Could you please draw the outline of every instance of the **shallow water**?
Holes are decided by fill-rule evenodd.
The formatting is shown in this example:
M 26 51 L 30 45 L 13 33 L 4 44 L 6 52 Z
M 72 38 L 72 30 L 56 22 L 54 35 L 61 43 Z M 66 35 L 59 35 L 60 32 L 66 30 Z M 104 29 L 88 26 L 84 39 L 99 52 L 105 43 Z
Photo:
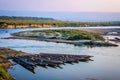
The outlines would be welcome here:
M 92 47 L 94 48 L 86 47 L 80 47 L 68 44 L 60 43 L 48 42 L 40 41 L 28 40 L 10 39 L 0 39 L 0 47 L 7 47 L 12 49 L 19 50 L 30 53 L 35 54 L 37 54 L 41 52 L 58 53 L 72 54 L 87 55 L 85 54 L 95 56 L 91 59 L 95 61 L 90 61 L 86 63 L 85 62 L 81 62 L 72 64 L 61 65 L 61 66 L 63 69 L 58 68 L 56 69 L 49 67 L 46 69 L 47 68 L 37 67 L 35 69 L 35 73 L 33 73 L 29 71 L 21 66 L 17 64 L 8 70 L 8 72 L 11 76 L 16 78 L 18 80 L 88 80 L 92 79 L 103 80 L 120 80 L 120 75 L 119 77 L 120 72 L 119 68 L 120 64 L 120 47 Z M 0 37 L 6 37 L 10 36 L 10 33 L 18 32 L 20 31 L 33 30 L 36 28 L 31 28 L 33 29 L 0 29 Z

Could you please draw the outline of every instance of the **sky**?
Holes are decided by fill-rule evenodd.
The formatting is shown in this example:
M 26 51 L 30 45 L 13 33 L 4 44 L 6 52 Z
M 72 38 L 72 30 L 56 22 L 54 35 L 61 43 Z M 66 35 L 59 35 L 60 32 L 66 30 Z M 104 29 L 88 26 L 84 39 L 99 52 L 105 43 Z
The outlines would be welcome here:
M 19 11 L 42 11 L 57 12 L 120 12 L 120 0 L 0 0 L 0 10 L 4 10 Z

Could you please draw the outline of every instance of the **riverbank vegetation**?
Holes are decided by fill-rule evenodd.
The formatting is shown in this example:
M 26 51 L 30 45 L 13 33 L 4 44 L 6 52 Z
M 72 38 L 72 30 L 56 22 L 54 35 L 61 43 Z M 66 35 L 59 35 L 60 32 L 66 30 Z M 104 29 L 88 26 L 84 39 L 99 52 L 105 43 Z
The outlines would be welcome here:
M 7 72 L 3 67 L 0 67 L 0 80 L 14 80 Z
M 23 39 L 32 40 L 45 41 L 50 42 L 63 43 L 72 44 L 76 46 L 83 46 L 98 47 L 103 47 L 101 46 L 106 47 L 113 46 L 117 47 L 119 45 L 111 43 L 110 43 L 106 40 L 99 34 L 94 33 L 86 31 L 81 30 L 69 29 L 61 29 L 57 30 L 42 30 L 26 31 L 12 34 L 13 36 L 14 37 L 5 38 L 8 39 Z
M 33 37 L 46 38 L 51 39 L 55 39 L 70 40 L 89 40 L 96 41 L 97 40 L 104 41 L 104 38 L 98 34 L 92 33 L 86 31 L 80 30 L 65 29 L 63 30 L 64 29 L 60 30 L 36 30 L 34 31 L 22 32 L 15 35 L 20 36 L 25 36 L 30 37 L 28 36 Z
M 26 55 L 26 53 L 20 51 L 16 51 L 8 48 L 4 48 L 0 47 L 0 80 L 15 80 L 12 78 L 11 77 L 7 72 L 7 69 L 13 64 L 9 61 L 8 60 L 8 59 L 17 55 Z
M 46 18 L 32 17 L 22 17 L 10 16 L 12 17 L 8 16 L 0 16 L 0 28 L 29 28 L 33 27 L 31 28 L 37 27 L 35 28 L 44 27 L 78 27 L 83 26 L 81 27 L 94 26 L 120 26 L 120 22 L 116 21 L 117 22 L 78 22 L 68 21 L 64 21 L 56 20 L 52 18 Z

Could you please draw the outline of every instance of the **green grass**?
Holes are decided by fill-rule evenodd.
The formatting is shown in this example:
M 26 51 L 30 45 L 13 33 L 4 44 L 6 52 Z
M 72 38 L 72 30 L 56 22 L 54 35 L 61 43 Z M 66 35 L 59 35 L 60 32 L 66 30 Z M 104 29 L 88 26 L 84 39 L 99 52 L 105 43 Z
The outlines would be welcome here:
M 18 27 L 15 27 L 16 25 L 23 26 L 21 25 L 26 25 L 30 27 L 35 27 L 31 25 L 35 25 L 33 24 L 41 26 L 47 25 L 55 27 L 71 27 L 69 26 L 74 27 L 86 26 L 84 27 L 91 26 L 120 26 L 120 22 L 119 21 L 111 22 L 79 22 L 69 21 L 65 21 L 55 20 L 51 18 L 46 18 L 32 17 L 20 17 L 12 16 L 14 17 L 10 16 L 0 16 L 0 28 L 8 28 L 8 25 L 13 25 L 16 29 Z
M 62 37 L 69 37 L 68 40 L 83 40 L 81 39 L 90 40 L 97 40 L 104 41 L 104 38 L 101 36 L 97 34 L 88 32 L 87 31 L 79 30 L 73 30 L 67 29 L 69 30 L 39 30 L 31 31 L 32 33 L 36 33 L 40 32 L 44 33 L 49 36 L 50 34 L 54 34 L 58 33 L 62 35 Z
M 5 68 L 4 70 L 1 66 L 0 69 L 0 80 L 13 80 L 7 72 L 6 70 L 5 72 Z
M 8 60 L 8 58 L 13 57 L 16 55 L 25 55 L 26 53 L 19 51 L 17 51 L 7 48 L 0 47 L 0 80 L 13 80 L 9 74 L 8 75 L 7 70 L 11 65 L 11 64 Z

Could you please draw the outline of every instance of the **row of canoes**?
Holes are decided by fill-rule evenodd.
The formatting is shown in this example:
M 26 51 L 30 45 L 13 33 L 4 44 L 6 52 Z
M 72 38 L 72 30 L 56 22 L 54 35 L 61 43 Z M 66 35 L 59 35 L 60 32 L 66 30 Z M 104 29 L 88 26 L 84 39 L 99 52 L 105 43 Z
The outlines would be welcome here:
M 13 57 L 13 60 L 24 67 L 30 70 L 34 70 L 34 68 L 36 65 L 40 66 L 44 66 L 44 67 L 48 66 L 53 67 L 60 67 L 61 64 L 69 63 L 73 63 L 81 61 L 89 61 L 92 56 L 86 55 L 76 55 L 62 54 L 52 54 L 43 53 L 39 54 L 31 55 L 17 56 Z

